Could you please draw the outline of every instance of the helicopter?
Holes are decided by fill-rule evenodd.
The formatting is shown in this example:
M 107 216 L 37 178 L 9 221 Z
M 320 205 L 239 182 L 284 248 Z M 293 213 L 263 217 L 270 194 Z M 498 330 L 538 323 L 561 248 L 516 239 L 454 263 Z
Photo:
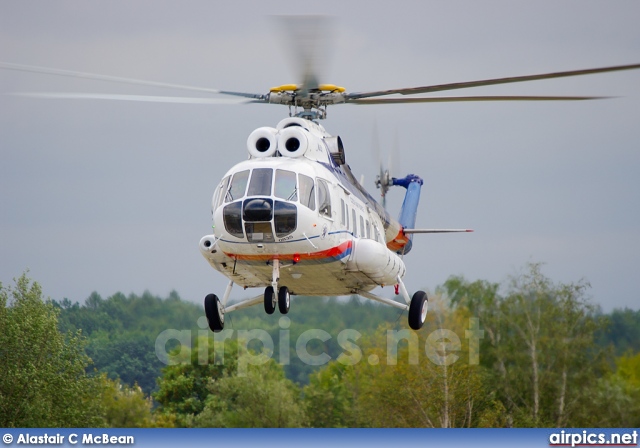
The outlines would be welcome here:
M 247 139 L 248 159 L 230 168 L 216 188 L 212 202 L 213 233 L 200 239 L 200 251 L 212 267 L 230 279 L 221 301 L 216 294 L 208 294 L 203 302 L 210 329 L 217 333 L 224 328 L 225 313 L 263 303 L 266 314 L 273 314 L 277 308 L 282 315 L 289 312 L 291 295 L 320 296 L 357 295 L 408 311 L 408 325 L 414 330 L 422 329 L 428 312 L 428 296 L 421 289 L 410 295 L 402 279 L 407 270 L 403 258 L 412 248 L 413 234 L 474 232 L 470 229 L 415 229 L 416 217 L 423 179 L 413 173 L 398 179 L 382 168 L 374 181 L 384 200 L 391 186 L 404 187 L 406 191 L 399 217 L 395 219 L 372 197 L 355 177 L 346 161 L 345 148 L 340 137 L 331 135 L 318 122 L 327 117 L 327 106 L 341 104 L 388 104 L 433 102 L 522 100 L 531 101 L 582 100 L 602 98 L 586 96 L 489 96 L 382 98 L 391 95 L 412 95 L 457 89 L 640 68 L 640 64 L 627 65 L 429 86 L 347 94 L 345 87 L 318 83 L 314 75 L 307 75 L 301 84 L 288 84 L 271 88 L 267 94 L 218 91 L 222 94 L 247 98 L 247 103 L 281 104 L 289 107 L 291 115 L 272 127 L 261 127 L 253 131 Z M 227 302 L 232 288 L 236 283 L 244 287 L 264 288 L 264 293 L 228 306 Z M 405 303 L 373 294 L 372 289 L 392 284 Z
M 396 179 L 382 167 L 375 183 L 381 194 L 383 204 L 379 203 L 355 177 L 347 162 L 346 150 L 341 138 L 330 134 L 319 122 L 327 118 L 327 108 L 343 104 L 364 105 L 474 101 L 572 101 L 604 98 L 592 96 L 414 96 L 461 89 L 635 69 L 640 68 L 640 64 L 635 64 L 414 87 L 352 93 L 342 86 L 321 83 L 309 59 L 303 58 L 303 75 L 300 83 L 276 86 L 263 93 L 247 93 L 164 83 L 0 62 L 0 68 L 107 81 L 178 89 L 221 95 L 226 98 L 161 97 L 104 94 L 34 93 L 21 95 L 44 98 L 70 98 L 193 103 L 212 103 L 277 104 L 289 108 L 289 115 L 274 126 L 258 127 L 247 138 L 247 158 L 229 169 L 215 188 L 211 204 L 213 233 L 201 237 L 199 251 L 210 265 L 230 280 L 223 295 L 207 294 L 204 300 L 205 313 L 211 330 L 218 333 L 224 329 L 226 313 L 261 304 L 267 314 L 290 312 L 291 295 L 324 296 L 358 295 L 408 312 L 408 325 L 418 331 L 424 324 L 428 310 L 427 292 L 419 290 L 411 294 L 403 281 L 406 270 L 404 258 L 412 248 L 414 234 L 471 232 L 471 229 L 418 229 L 415 224 L 423 180 L 415 173 Z M 406 190 L 399 217 L 393 218 L 383 206 L 387 192 L 393 185 Z M 260 295 L 232 304 L 227 302 L 234 286 L 260 289 Z M 402 302 L 371 293 L 379 286 L 392 286 Z

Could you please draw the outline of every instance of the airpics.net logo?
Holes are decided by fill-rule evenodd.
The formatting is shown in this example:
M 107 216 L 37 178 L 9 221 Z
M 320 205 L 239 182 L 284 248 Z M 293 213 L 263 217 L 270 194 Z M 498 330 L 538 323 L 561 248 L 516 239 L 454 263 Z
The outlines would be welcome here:
M 241 330 L 227 329 L 213 335 L 214 344 L 220 343 L 221 350 L 220 357 L 224 359 L 224 341 L 236 337 L 240 345 L 243 355 L 238 362 L 238 375 L 243 376 L 247 371 L 247 364 L 256 365 L 264 364 L 274 355 L 277 342 L 279 349 L 278 363 L 288 366 L 291 362 L 291 345 L 295 346 L 295 354 L 299 360 L 308 365 L 317 366 L 325 365 L 333 359 L 326 351 L 317 354 L 309 352 L 309 346 L 315 342 L 325 343 L 334 338 L 342 352 L 334 359 L 345 365 L 354 365 L 360 362 L 367 362 L 371 365 L 376 365 L 383 361 L 378 354 L 366 354 L 357 342 L 363 335 L 355 329 L 344 329 L 334 336 L 322 329 L 310 329 L 300 334 L 293 342 L 289 329 L 291 322 L 288 317 L 284 316 L 279 319 L 279 329 L 276 340 L 264 329 Z M 418 365 L 421 355 L 426 356 L 430 362 L 440 366 L 450 366 L 461 358 L 462 338 L 467 339 L 468 351 L 468 364 L 473 365 L 479 364 L 479 353 L 480 341 L 484 336 L 484 330 L 480 329 L 479 318 L 470 318 L 462 336 L 451 330 L 440 328 L 428 334 L 423 342 L 423 348 L 417 334 L 411 330 L 386 330 L 386 364 L 397 365 L 399 345 L 406 342 L 409 364 Z M 158 360 L 167 365 L 192 363 L 189 353 L 192 349 L 193 331 L 169 329 L 160 333 L 156 339 L 155 350 Z M 215 348 L 208 345 L 209 330 L 206 319 L 203 315 L 198 321 L 198 326 L 203 330 L 197 331 L 197 338 L 202 341 L 198 348 L 198 365 L 209 364 L 209 350 Z M 167 346 L 170 341 L 178 342 L 179 350 L 167 351 Z M 250 344 L 262 346 L 258 354 L 249 349 Z
M 563 430 L 558 433 L 554 433 L 549 436 L 549 446 L 568 446 L 572 447 L 587 446 L 610 446 L 633 447 L 638 445 L 638 435 L 636 430 L 625 433 L 600 433 L 584 430 L 581 432 L 566 432 Z

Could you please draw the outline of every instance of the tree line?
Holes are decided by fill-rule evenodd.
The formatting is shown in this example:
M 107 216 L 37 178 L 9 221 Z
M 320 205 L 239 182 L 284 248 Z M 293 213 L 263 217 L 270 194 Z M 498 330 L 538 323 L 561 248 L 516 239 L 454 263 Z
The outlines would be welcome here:
M 9 427 L 509 427 L 640 427 L 640 310 L 617 310 L 604 314 L 587 299 L 588 283 L 554 283 L 542 274 L 540 265 L 533 264 L 503 284 L 452 276 L 430 296 L 428 320 L 420 332 L 408 330 L 405 313 L 356 298 L 294 298 L 288 316 L 266 316 L 259 306 L 229 314 L 224 336 L 207 331 L 201 306 L 183 300 L 173 291 L 167 298 L 117 294 L 105 299 L 94 293 L 82 304 L 44 299 L 40 286 L 24 274 L 10 287 L 0 286 L 0 426 Z M 158 351 L 166 351 L 170 365 L 163 363 Z

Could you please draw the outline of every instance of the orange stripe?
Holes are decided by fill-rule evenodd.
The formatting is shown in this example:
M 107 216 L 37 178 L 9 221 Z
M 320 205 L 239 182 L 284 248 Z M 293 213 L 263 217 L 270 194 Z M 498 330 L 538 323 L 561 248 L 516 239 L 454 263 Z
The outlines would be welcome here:
M 393 251 L 396 252 L 401 249 L 408 243 L 409 239 L 404 233 L 402 228 L 400 230 L 395 238 L 387 243 L 388 250 L 389 249 Z

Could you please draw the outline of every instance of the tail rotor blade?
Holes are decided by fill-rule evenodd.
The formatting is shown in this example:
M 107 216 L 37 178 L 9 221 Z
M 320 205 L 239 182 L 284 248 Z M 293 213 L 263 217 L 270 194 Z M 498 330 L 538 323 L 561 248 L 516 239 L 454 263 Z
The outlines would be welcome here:
M 375 182 L 376 187 L 380 189 L 381 198 L 383 207 L 386 208 L 386 194 L 390 185 L 389 169 L 385 169 L 384 163 L 383 165 L 379 139 L 379 135 L 377 127 L 377 120 L 374 120 L 372 135 L 372 149 L 374 157 L 378 164 L 379 169 Z

